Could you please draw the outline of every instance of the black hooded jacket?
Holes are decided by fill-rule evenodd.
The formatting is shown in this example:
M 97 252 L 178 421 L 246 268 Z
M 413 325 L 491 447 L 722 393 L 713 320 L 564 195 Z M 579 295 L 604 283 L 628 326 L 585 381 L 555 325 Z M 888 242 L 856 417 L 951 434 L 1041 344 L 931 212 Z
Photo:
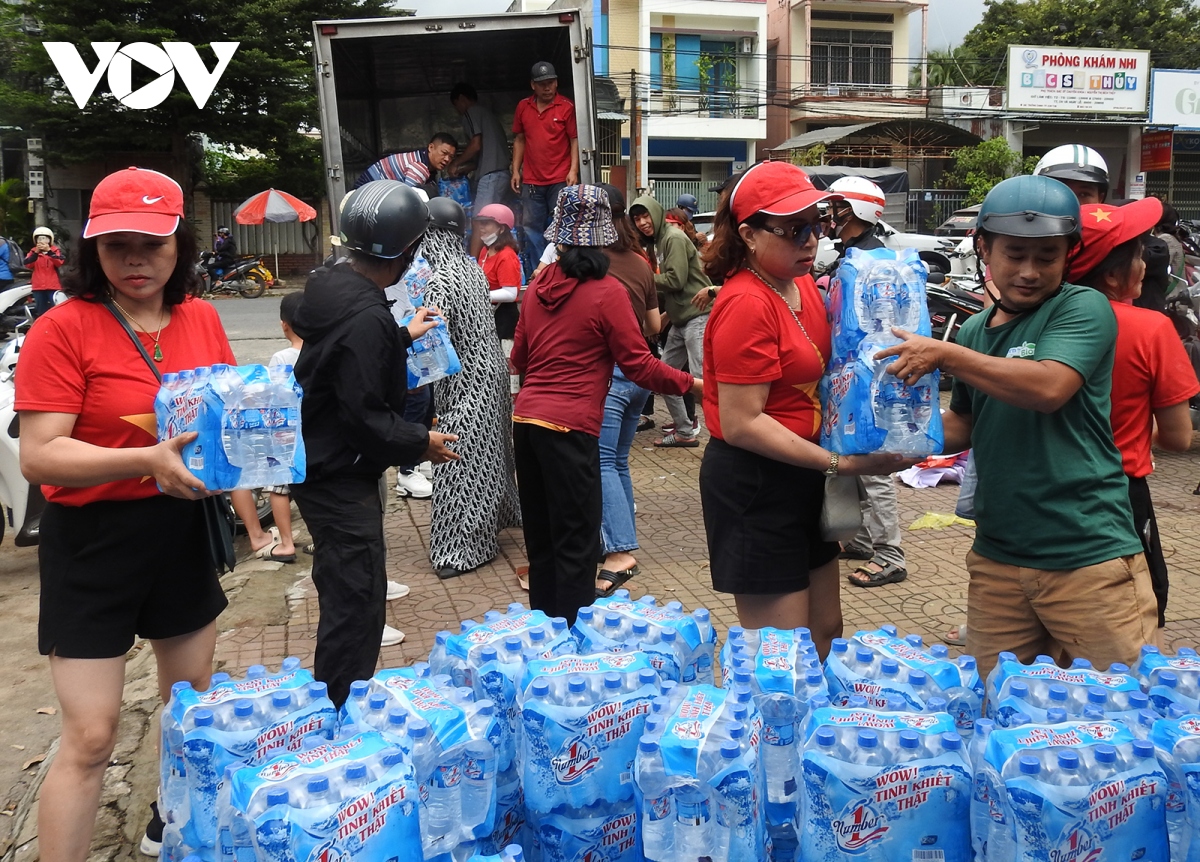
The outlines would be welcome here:
M 429 433 L 423 426 L 402 420 L 407 387 L 406 351 L 412 342 L 406 330 L 397 326 L 383 291 L 344 262 L 327 269 L 322 267 L 309 274 L 303 301 L 295 313 L 293 329 L 305 342 L 293 372 L 303 389 L 302 426 L 307 458 L 307 481 L 342 476 L 380 476 L 389 466 L 420 461 L 429 444 Z

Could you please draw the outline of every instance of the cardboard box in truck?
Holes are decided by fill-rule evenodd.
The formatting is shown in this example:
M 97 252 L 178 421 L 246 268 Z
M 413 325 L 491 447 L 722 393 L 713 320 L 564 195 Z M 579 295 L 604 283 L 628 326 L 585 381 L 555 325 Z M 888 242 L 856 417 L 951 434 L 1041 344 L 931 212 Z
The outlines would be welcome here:
M 381 18 L 314 22 L 314 45 L 324 159 L 332 216 L 336 227 L 337 205 L 363 169 L 391 153 L 425 148 L 435 132 L 448 131 L 464 147 L 461 119 L 449 101 L 450 89 L 460 80 L 471 84 L 479 94 L 479 103 L 493 112 L 505 130 L 511 148 L 513 115 L 518 101 L 531 96 L 530 75 L 532 64 L 543 59 L 553 64 L 558 75 L 559 93 L 575 103 L 582 182 L 596 182 L 596 129 L 589 30 L 584 28 L 578 10 L 558 10 L 534 13 L 506 13 L 449 18 Z

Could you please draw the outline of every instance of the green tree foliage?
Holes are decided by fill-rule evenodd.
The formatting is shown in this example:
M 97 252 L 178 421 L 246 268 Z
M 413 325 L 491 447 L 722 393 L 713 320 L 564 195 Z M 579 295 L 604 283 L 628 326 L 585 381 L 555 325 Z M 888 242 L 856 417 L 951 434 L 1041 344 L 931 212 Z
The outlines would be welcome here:
M 986 86 L 990 84 L 991 77 L 986 68 L 980 65 L 973 54 L 960 45 L 946 50 L 928 50 L 926 61 L 927 68 L 926 85 L 932 87 L 959 86 Z M 918 88 L 921 84 L 921 66 L 919 63 L 910 68 L 909 85 Z
M 0 183 L 0 236 L 11 237 L 17 240 L 25 247 L 31 244 L 32 218 L 28 210 L 26 192 L 23 182 L 16 178 L 11 178 Z
M 240 158 L 218 151 L 209 151 L 204 154 L 203 177 L 209 197 L 219 200 L 239 201 L 268 188 L 275 188 L 286 191 L 308 201 L 319 199 L 325 194 L 321 164 L 322 154 L 319 140 L 301 136 L 290 149 L 285 159 L 273 153 Z
M 969 206 L 981 203 L 990 189 L 1002 180 L 1019 172 L 1025 167 L 1021 154 L 1012 150 L 1004 138 L 993 138 L 972 146 L 959 148 L 954 153 L 955 165 L 941 178 L 940 187 L 948 189 L 964 189 L 969 192 L 962 206 Z
M 51 164 L 87 160 L 108 152 L 168 151 L 188 187 L 198 179 L 203 164 L 193 137 L 202 133 L 216 143 L 254 150 L 285 172 L 305 166 L 316 173 L 306 185 L 320 184 L 319 165 L 311 160 L 312 145 L 297 129 L 317 126 L 317 106 L 311 49 L 312 20 L 382 15 L 382 0 L 266 0 L 250 3 L 234 0 L 27 0 L 24 10 L 42 30 L 35 34 L 11 27 L 0 30 L 0 112 L 5 122 L 42 135 Z M 194 43 L 209 70 L 217 63 L 208 43 L 235 40 L 241 44 L 205 107 L 199 110 L 179 78 L 169 97 L 158 108 L 132 111 L 114 100 L 103 77 L 83 111 L 68 94 L 43 46 L 42 41 L 63 41 L 75 45 L 89 69 L 97 63 L 89 43 L 103 41 L 123 43 L 177 41 Z M 154 76 L 134 63 L 134 89 L 148 82 Z
M 962 49 L 977 58 L 985 74 L 982 84 L 1003 83 L 1009 44 L 1019 44 L 1040 46 L 1091 47 L 1150 50 L 1154 66 L 1187 69 L 1200 67 L 1200 27 L 1196 26 L 1197 5 L 1191 0 L 1080 0 L 987 0 L 983 19 L 963 38 Z

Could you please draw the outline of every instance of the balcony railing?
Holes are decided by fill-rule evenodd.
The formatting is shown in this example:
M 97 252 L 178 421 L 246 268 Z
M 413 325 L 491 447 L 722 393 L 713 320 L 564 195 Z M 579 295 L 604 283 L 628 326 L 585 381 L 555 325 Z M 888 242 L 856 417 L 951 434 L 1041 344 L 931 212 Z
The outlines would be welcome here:
M 923 102 L 929 99 L 929 90 L 918 87 L 878 84 L 855 83 L 845 84 L 817 84 L 807 83 L 791 88 L 792 101 L 820 99 L 871 100 L 883 100 Z
M 763 93 L 754 89 L 721 90 L 713 92 L 704 92 L 696 90 L 669 89 L 651 91 L 649 109 L 654 116 L 683 116 L 692 115 L 705 118 L 762 119 Z

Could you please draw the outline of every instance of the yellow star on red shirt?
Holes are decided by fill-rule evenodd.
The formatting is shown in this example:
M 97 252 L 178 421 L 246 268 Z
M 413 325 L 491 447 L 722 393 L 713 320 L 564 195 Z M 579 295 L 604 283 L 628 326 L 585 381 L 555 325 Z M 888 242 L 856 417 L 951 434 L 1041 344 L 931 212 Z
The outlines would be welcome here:
M 156 417 L 154 413 L 137 414 L 122 416 L 119 418 L 146 432 L 151 438 L 157 441 L 157 432 Z M 151 476 L 142 476 L 141 482 L 145 482 L 152 478 Z
M 1095 218 L 1097 223 L 1104 222 L 1111 222 L 1111 213 L 1098 207 L 1097 209 L 1088 214 Z

